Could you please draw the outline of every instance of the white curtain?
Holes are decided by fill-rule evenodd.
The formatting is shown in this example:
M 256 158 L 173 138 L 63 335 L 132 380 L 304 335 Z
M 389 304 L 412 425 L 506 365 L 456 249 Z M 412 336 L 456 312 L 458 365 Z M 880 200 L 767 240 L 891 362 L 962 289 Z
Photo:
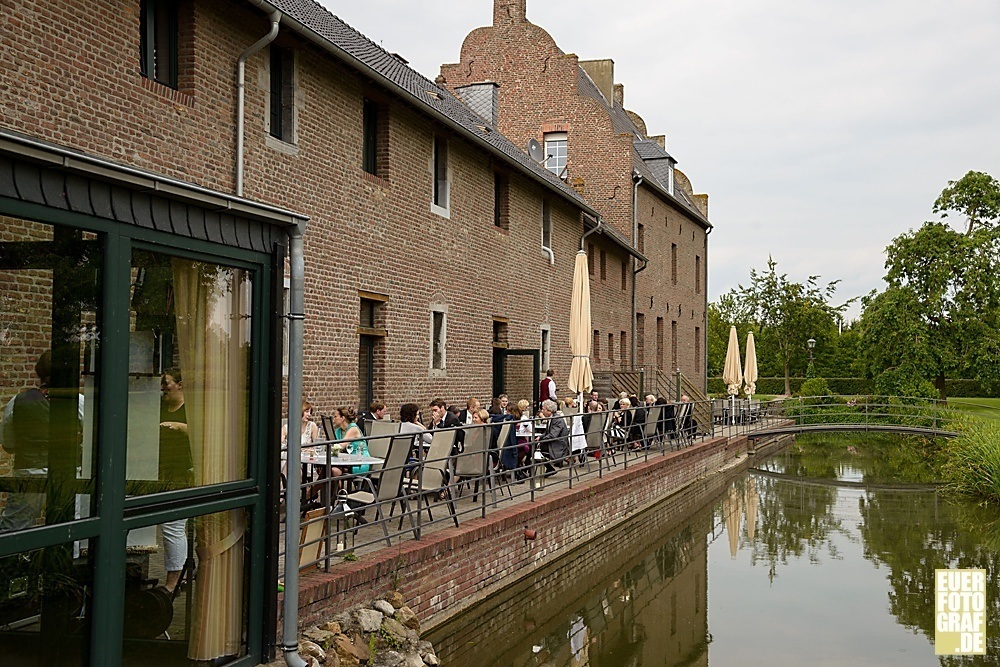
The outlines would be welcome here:
M 177 331 L 190 443 L 192 451 L 195 484 L 200 486 L 242 479 L 246 476 L 248 439 L 248 369 L 250 285 L 245 271 L 206 263 L 174 258 L 172 264 L 176 302 Z M 241 653 L 243 643 L 244 595 L 244 537 L 246 526 L 245 510 L 236 509 L 199 517 L 195 520 L 198 567 L 193 618 L 188 657 L 194 660 L 208 660 Z

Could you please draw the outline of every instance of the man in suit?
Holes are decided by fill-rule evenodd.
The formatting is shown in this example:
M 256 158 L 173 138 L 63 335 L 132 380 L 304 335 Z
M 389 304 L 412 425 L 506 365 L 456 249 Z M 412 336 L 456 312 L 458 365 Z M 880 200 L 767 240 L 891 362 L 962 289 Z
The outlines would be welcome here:
M 557 404 L 550 399 L 542 403 L 541 412 L 543 417 L 548 420 L 546 429 L 539 440 L 539 450 L 548 460 L 546 464 L 547 474 L 552 474 L 556 471 L 551 465 L 562 467 L 570 453 L 569 429 L 566 424 L 565 419 L 559 418 L 553 418 L 557 410 Z
M 473 422 L 473 415 L 481 409 L 481 405 L 479 400 L 471 396 L 468 400 L 466 409 L 461 410 L 458 417 L 460 423 L 466 425 L 471 425 Z
M 361 415 L 358 422 L 362 432 L 366 435 L 370 435 L 371 422 L 377 420 L 382 420 L 386 412 L 386 407 L 385 403 L 379 400 L 375 400 L 369 405 L 369 410 Z

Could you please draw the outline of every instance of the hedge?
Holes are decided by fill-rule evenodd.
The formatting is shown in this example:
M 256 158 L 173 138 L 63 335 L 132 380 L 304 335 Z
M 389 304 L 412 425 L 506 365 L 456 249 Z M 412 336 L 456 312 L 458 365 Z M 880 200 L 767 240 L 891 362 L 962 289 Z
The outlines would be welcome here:
M 831 392 L 835 395 L 864 395 L 874 393 L 874 381 L 866 378 L 826 378 Z M 1000 397 L 1000 391 L 989 392 L 982 387 L 978 380 L 970 379 L 946 379 L 946 389 L 948 397 Z M 784 378 L 759 378 L 756 384 L 758 394 L 769 395 L 784 395 Z M 709 378 L 708 389 L 710 394 L 726 394 L 727 387 L 720 377 Z M 802 377 L 793 377 L 789 379 L 792 394 L 799 394 L 803 383 L 807 379 Z

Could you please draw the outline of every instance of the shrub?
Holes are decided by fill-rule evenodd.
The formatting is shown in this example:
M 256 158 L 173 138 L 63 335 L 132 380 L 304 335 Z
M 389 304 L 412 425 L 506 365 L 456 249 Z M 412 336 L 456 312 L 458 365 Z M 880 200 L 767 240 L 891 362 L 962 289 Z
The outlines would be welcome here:
M 807 379 L 802 384 L 799 391 L 802 396 L 829 396 L 831 393 L 827 380 L 821 377 Z
M 945 446 L 946 460 L 942 468 L 942 473 L 950 489 L 958 493 L 976 497 L 989 503 L 1000 503 L 1000 423 L 994 421 L 974 420 L 965 426 L 961 434 Z

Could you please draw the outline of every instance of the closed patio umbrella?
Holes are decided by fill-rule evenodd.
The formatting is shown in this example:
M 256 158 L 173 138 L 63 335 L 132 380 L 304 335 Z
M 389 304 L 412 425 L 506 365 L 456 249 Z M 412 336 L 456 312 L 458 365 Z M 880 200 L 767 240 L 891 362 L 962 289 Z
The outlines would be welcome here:
M 591 310 L 587 253 L 582 250 L 577 253 L 575 263 L 572 290 L 569 333 L 572 362 L 568 384 L 569 389 L 578 394 L 592 391 L 593 375 L 590 362 L 591 346 Z
M 731 403 L 730 413 L 731 423 L 735 423 L 735 396 L 739 393 L 743 378 L 737 332 L 735 327 L 731 325 L 723 375 L 723 380 L 726 384 Z
M 759 497 L 754 476 L 749 476 L 746 481 L 744 492 L 744 498 L 748 539 L 754 541 L 759 501 Z
M 750 399 L 756 391 L 756 381 L 758 377 L 757 358 L 755 347 L 755 341 L 753 333 L 749 332 L 747 338 L 744 371 L 745 392 Z
M 740 495 L 736 487 L 735 482 L 728 490 L 727 496 L 723 498 L 722 508 L 725 516 L 725 529 L 729 544 L 731 557 L 735 558 L 738 552 L 739 538 L 739 533 L 741 525 L 741 510 Z

